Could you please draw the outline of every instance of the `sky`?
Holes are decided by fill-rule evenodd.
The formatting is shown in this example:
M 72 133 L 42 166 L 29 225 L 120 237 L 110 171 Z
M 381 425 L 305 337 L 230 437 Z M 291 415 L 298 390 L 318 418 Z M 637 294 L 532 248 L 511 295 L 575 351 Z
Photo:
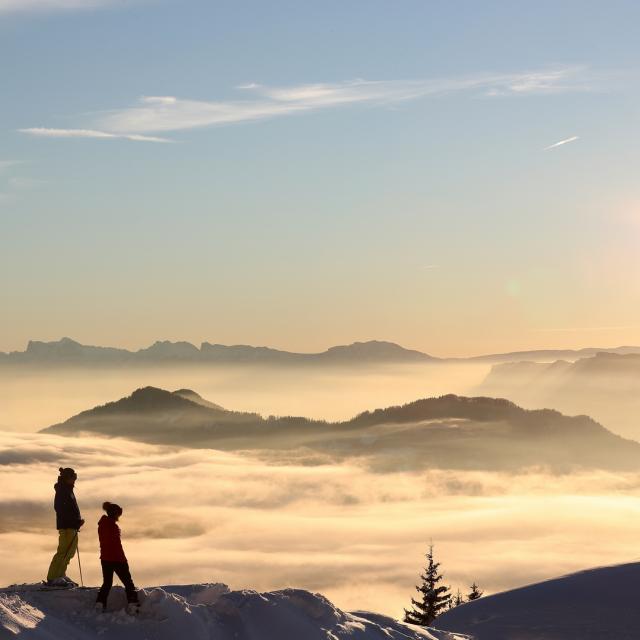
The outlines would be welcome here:
M 467 355 L 520 349 L 640 344 L 640 224 L 639 147 L 640 45 L 637 38 L 640 4 L 630 1 L 467 2 L 447 0 L 341 2 L 168 0 L 0 0 L 0 241 L 0 350 L 23 349 L 29 339 L 54 340 L 66 335 L 87 343 L 141 348 L 158 339 L 243 343 L 310 352 L 357 340 L 386 339 L 436 355 Z

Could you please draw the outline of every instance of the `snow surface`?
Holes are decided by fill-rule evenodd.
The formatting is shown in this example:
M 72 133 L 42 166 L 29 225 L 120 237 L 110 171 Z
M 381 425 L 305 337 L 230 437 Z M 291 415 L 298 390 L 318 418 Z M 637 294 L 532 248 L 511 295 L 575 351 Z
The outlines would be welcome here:
M 472 635 L 477 640 L 638 640 L 640 636 L 640 562 L 588 570 L 487 597 L 463 605 L 439 617 L 436 622 L 439 629 L 454 629 Z
M 106 614 L 94 611 L 97 589 L 39 590 L 37 585 L 19 585 L 0 590 L 0 638 L 43 640 L 86 640 L 93 638 L 128 640 L 319 640 L 466 640 L 466 636 L 407 625 L 388 617 L 366 612 L 344 613 L 322 596 L 298 589 L 287 589 L 264 593 L 252 591 L 231 591 L 223 583 L 146 588 L 140 592 L 141 606 L 139 617 L 130 616 L 125 613 L 126 600 L 123 589 L 117 586 L 112 589 Z

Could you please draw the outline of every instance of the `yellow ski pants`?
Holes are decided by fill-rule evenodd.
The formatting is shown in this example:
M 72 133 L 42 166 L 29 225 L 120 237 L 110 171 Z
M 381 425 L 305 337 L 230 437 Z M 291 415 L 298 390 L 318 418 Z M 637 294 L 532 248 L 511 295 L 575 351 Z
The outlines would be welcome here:
M 52 559 L 47 576 L 47 580 L 53 580 L 65 575 L 69 562 L 74 556 L 76 552 L 78 544 L 78 532 L 74 529 L 59 529 L 59 535 L 58 548 Z

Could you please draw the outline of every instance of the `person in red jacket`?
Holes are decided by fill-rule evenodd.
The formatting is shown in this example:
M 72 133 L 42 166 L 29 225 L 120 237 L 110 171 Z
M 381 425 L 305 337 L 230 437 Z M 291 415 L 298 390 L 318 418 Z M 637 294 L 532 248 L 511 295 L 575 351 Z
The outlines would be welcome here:
M 119 505 L 105 502 L 102 507 L 106 514 L 102 516 L 98 524 L 98 533 L 100 545 L 100 555 L 103 577 L 103 583 L 99 591 L 96 603 L 96 608 L 106 609 L 107 599 L 112 586 L 114 573 L 118 576 L 125 588 L 130 611 L 136 613 L 139 606 L 138 595 L 130 573 L 128 562 L 122 546 L 120 529 L 117 523 L 124 510 Z

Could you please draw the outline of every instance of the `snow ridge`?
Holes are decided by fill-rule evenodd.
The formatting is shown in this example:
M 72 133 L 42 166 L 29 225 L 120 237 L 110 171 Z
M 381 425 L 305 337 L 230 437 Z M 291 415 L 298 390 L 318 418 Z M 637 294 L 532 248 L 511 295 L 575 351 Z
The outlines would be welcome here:
M 343 640 L 467 640 L 467 636 L 407 625 L 382 615 L 365 612 L 347 613 L 340 610 L 322 595 L 298 589 L 287 589 L 263 593 L 249 590 L 232 591 L 225 585 L 217 583 L 147 588 L 140 591 L 141 607 L 139 616 L 128 616 L 125 610 L 126 600 L 122 587 L 113 587 L 106 614 L 93 610 L 97 589 L 42 590 L 36 585 L 16 585 L 0 591 L 0 638 L 27 638 L 31 640 L 88 640 L 94 638 L 121 640 L 173 640 L 177 638 L 200 640 Z

